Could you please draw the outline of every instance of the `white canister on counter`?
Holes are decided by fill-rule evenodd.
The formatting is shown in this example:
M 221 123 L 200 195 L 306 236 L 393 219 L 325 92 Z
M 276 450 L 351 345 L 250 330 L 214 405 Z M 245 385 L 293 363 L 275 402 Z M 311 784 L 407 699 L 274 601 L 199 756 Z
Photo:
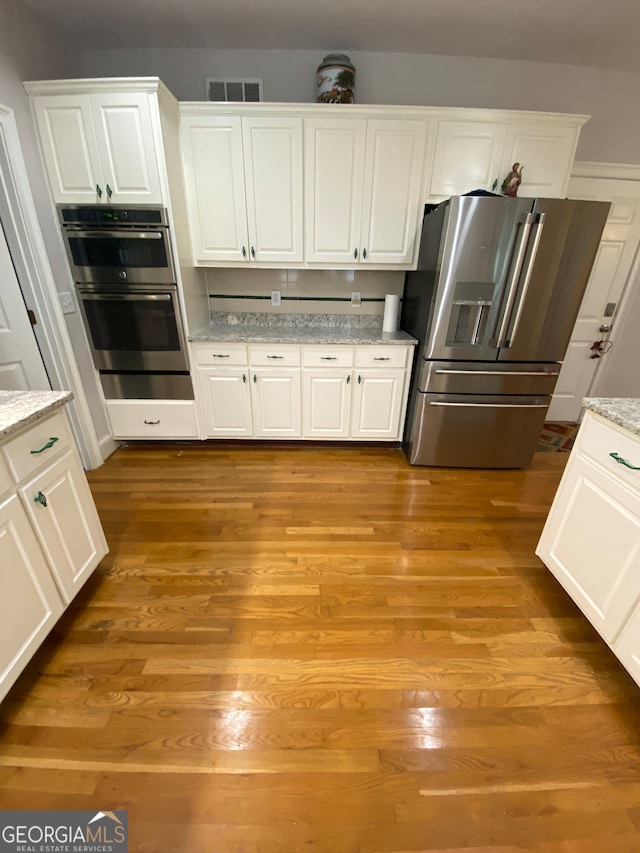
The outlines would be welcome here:
M 398 331 L 400 307 L 400 296 L 396 294 L 387 294 L 385 297 L 385 302 L 382 328 L 384 332 L 393 332 Z

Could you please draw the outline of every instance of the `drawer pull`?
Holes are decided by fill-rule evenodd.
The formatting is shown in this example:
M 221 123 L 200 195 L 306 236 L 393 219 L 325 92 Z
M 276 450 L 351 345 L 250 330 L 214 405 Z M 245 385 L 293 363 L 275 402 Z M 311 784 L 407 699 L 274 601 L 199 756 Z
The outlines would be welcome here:
M 337 360 L 337 357 L 333 356 L 323 356 L 322 355 L 321 360 Z
M 623 465 L 633 470 L 640 470 L 640 466 L 634 466 L 627 462 L 623 457 L 619 456 L 617 452 L 612 452 L 608 454 L 612 458 L 618 463 Z
M 373 360 L 376 361 L 386 361 L 390 360 L 390 357 L 374 357 Z
M 58 437 L 51 437 L 48 441 L 44 446 L 37 450 L 31 450 L 30 453 L 33 454 L 39 454 L 52 447 L 59 439 Z
M 34 498 L 34 502 L 40 503 L 43 507 L 47 507 L 47 505 L 48 505 L 46 496 L 45 496 L 40 490 Z
M 282 359 L 285 357 L 282 355 L 267 355 L 267 358 L 272 359 Z
M 158 425 L 160 422 L 159 418 L 158 420 L 151 421 L 145 419 L 144 422 L 145 424 L 150 425 Z
M 212 357 L 215 358 L 229 358 L 230 356 L 230 354 L 223 354 L 217 353 L 219 354 L 212 354 Z

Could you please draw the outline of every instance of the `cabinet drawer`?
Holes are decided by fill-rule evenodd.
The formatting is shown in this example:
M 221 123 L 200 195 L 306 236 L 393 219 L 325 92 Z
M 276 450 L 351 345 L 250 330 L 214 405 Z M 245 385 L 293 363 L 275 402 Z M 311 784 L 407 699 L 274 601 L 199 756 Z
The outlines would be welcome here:
M 136 438 L 153 439 L 176 438 L 198 438 L 198 433 L 194 401 L 164 401 L 160 402 L 148 401 L 108 401 L 106 405 L 114 437 L 119 438 Z
M 300 366 L 300 348 L 295 346 L 269 345 L 262 346 L 249 346 L 249 356 L 250 364 L 256 366 Z
M 0 460 L 0 502 L 4 496 L 11 488 L 13 484 L 11 478 L 7 469 L 1 457 Z
M 59 412 L 37 423 L 25 432 L 10 440 L 2 448 L 2 452 L 12 477 L 18 483 L 74 445 L 64 412 Z
M 356 348 L 356 367 L 405 367 L 407 352 L 407 348 L 402 346 L 369 346 Z
M 198 365 L 214 366 L 237 365 L 245 365 L 248 363 L 247 358 L 247 347 L 243 344 L 220 344 L 212 343 L 210 344 L 198 344 L 195 346 L 196 360 Z
M 353 366 L 354 354 L 352 347 L 338 346 L 329 345 L 325 346 L 303 347 L 303 365 L 306 367 L 349 367 Z
M 602 466 L 613 476 L 640 493 L 640 470 L 634 470 L 617 461 L 609 455 L 614 452 L 632 466 L 640 467 L 640 437 L 635 436 L 608 422 L 601 420 L 599 416 L 587 411 L 584 421 L 580 429 L 576 444 L 580 451 L 589 456 Z

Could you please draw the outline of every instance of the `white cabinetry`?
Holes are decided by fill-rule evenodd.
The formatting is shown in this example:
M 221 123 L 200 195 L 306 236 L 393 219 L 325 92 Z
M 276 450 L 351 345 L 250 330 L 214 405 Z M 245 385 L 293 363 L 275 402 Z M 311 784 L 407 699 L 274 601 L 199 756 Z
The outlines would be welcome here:
M 413 347 L 398 345 L 389 346 L 307 345 L 248 345 L 215 343 L 194 345 L 195 360 L 198 364 L 198 388 L 207 437 L 228 437 L 397 440 L 402 436 Z
M 612 453 L 634 466 L 640 466 L 640 438 L 591 413 L 587 412 L 552 506 L 536 552 L 598 631 L 625 663 L 625 659 L 640 654 L 640 626 L 637 614 L 629 619 L 640 599 L 640 472 L 617 462 Z M 640 682 L 640 670 L 636 662 L 636 671 L 630 672 Z
M 160 204 L 164 202 L 161 180 L 164 159 L 152 118 L 152 100 L 157 96 L 150 91 L 136 91 L 125 85 L 119 89 L 117 81 L 110 81 L 108 91 L 97 81 L 76 81 L 72 84 L 61 81 L 46 83 L 26 84 L 32 99 L 34 113 L 54 201 L 60 203 Z
M 113 435 L 117 439 L 151 439 L 156 440 L 197 438 L 199 433 L 198 429 L 195 402 L 191 400 L 150 400 L 107 400 L 106 407 Z
M 181 123 L 181 144 L 193 258 L 195 264 L 226 265 L 238 262 L 277 265 L 302 262 L 303 257 L 302 194 L 302 119 L 298 117 L 220 115 L 184 108 Z
M 377 118 L 309 118 L 305 119 L 305 174 L 306 260 L 311 263 L 348 265 L 361 264 L 407 267 L 413 263 L 422 211 L 422 184 L 425 156 L 427 121 Z
M 429 201 L 438 201 L 455 194 L 461 194 L 477 189 L 491 190 L 496 181 L 496 192 L 500 192 L 502 182 L 516 161 L 523 167 L 523 179 L 517 194 L 527 197 L 561 197 L 565 196 L 580 129 L 586 118 L 582 116 L 540 114 L 496 113 L 496 120 L 486 121 L 491 112 L 459 111 L 460 118 L 449 118 L 443 115 L 438 121 L 433 163 L 427 194 Z
M 65 608 L 108 550 L 92 497 L 64 413 L 58 412 L 43 419 L 6 441 L 0 449 L 0 700 L 4 696 Z

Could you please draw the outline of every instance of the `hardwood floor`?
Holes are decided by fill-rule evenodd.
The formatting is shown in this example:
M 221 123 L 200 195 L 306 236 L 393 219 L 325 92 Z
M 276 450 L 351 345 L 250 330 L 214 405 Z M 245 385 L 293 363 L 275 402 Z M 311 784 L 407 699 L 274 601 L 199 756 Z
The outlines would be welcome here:
M 0 708 L 0 808 L 128 809 L 131 853 L 408 853 L 412 851 L 518 851 L 602 853 L 640 850 L 640 692 L 533 552 L 567 456 L 540 452 L 529 471 L 459 471 L 408 467 L 398 448 L 225 445 L 126 446 L 89 477 L 111 551 Z

